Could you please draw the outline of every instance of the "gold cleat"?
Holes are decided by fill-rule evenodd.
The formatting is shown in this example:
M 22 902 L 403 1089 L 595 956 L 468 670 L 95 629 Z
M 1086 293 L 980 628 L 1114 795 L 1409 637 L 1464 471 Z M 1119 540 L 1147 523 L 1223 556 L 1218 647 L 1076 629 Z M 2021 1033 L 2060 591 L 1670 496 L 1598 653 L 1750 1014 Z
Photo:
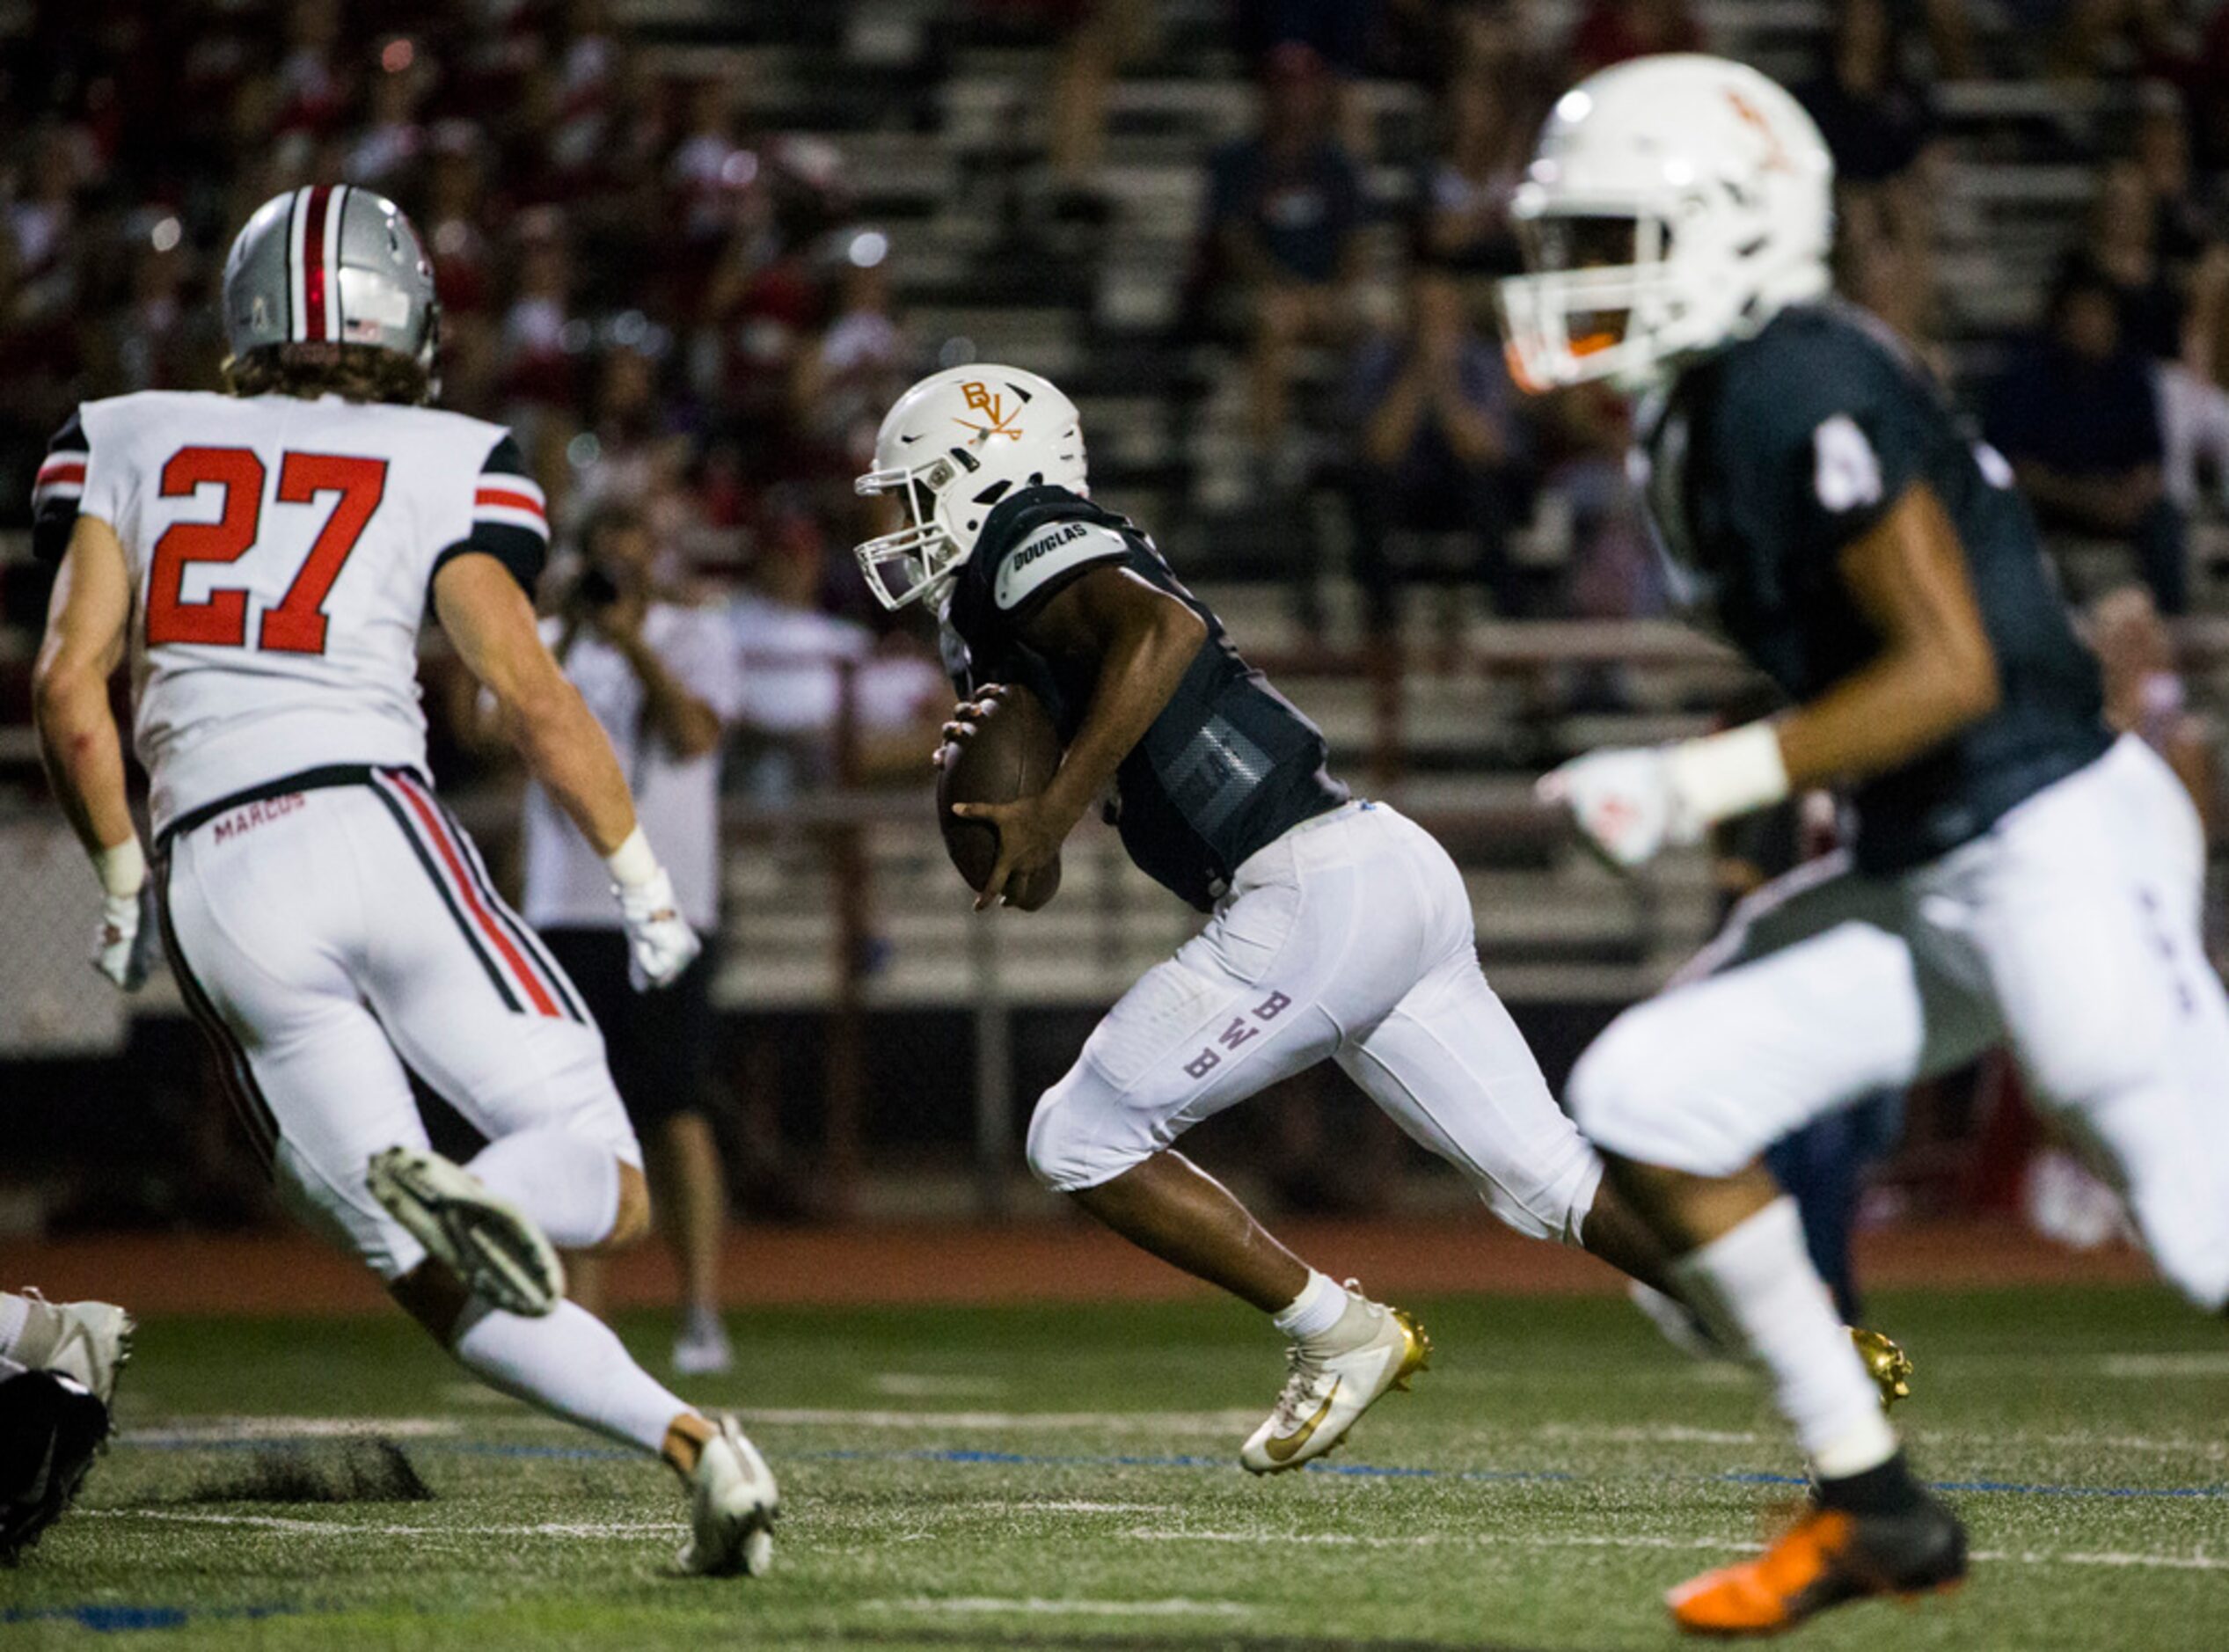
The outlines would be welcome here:
M 1240 1450 L 1242 1466 L 1258 1475 L 1294 1470 L 1338 1447 L 1365 1411 L 1386 1393 L 1408 1390 L 1413 1375 L 1429 1366 L 1430 1337 L 1408 1312 L 1366 1301 L 1369 1331 L 1363 1340 L 1334 1352 L 1296 1344 L 1288 1352 L 1288 1377 L 1273 1412 Z
M 1856 1326 L 1846 1328 L 1855 1349 L 1880 1391 L 1884 1413 L 1896 1402 L 1910 1398 L 1913 1361 L 1896 1341 L 1881 1333 Z

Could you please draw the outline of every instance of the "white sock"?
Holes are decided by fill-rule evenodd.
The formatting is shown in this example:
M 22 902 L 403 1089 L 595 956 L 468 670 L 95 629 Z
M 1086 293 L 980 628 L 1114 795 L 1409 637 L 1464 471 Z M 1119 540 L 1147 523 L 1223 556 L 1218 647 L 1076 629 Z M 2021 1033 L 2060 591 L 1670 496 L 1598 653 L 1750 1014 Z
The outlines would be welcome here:
M 1352 1300 L 1345 1289 L 1329 1276 L 1312 1268 L 1305 1286 L 1291 1305 L 1273 1317 L 1275 1327 L 1291 1341 L 1306 1342 L 1321 1337 L 1339 1322 Z
M 1878 1389 L 1868 1374 L 1807 1254 L 1795 1201 L 1784 1195 L 1740 1224 L 1675 1263 L 1671 1270 L 1687 1300 L 1731 1347 L 1747 1350 L 1766 1367 L 1773 1378 L 1777 1402 L 1820 1478 L 1840 1479 L 1877 1466 L 1896 1453 L 1897 1440 L 1882 1413 Z
M 619 1162 L 608 1147 L 556 1126 L 542 1126 L 496 1139 L 466 1166 L 493 1192 L 527 1214 L 554 1246 L 563 1249 L 587 1248 L 610 1237 L 618 1217 L 620 1189 Z
M 654 1454 L 660 1452 L 671 1422 L 695 1410 L 638 1367 L 610 1327 L 569 1300 L 544 1318 L 527 1318 L 474 1305 L 450 1346 L 457 1358 L 492 1386 L 546 1411 Z
M 0 1357 L 11 1356 L 29 1320 L 31 1303 L 28 1297 L 13 1293 L 0 1292 Z

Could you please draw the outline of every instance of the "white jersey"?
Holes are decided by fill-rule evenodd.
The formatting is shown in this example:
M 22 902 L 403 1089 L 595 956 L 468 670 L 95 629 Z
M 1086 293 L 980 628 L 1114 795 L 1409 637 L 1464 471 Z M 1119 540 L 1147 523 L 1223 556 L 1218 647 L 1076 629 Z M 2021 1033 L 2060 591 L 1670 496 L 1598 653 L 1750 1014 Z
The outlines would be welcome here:
M 84 404 L 52 443 L 34 488 L 34 551 L 58 562 L 80 513 L 105 521 L 121 538 L 135 595 L 130 639 L 136 751 L 151 777 L 151 815 L 157 834 L 201 810 L 311 771 L 347 765 L 424 770 L 426 737 L 416 675 L 417 642 L 435 573 L 451 556 L 473 550 L 497 556 L 530 591 L 548 551 L 545 508 L 515 442 L 503 428 L 448 412 L 340 399 L 152 391 Z

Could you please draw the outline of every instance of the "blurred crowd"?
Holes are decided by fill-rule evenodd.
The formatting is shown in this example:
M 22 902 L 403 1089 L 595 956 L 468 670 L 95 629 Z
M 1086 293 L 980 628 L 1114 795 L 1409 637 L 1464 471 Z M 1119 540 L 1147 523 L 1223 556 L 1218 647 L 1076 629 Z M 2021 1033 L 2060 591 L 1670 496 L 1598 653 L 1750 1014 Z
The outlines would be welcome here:
M 1560 42 L 1528 34 L 1514 5 L 1248 0 L 1236 8 L 1258 65 L 1255 130 L 1212 156 L 1195 318 L 1246 355 L 1255 500 L 1341 479 L 1350 501 L 1352 566 L 1373 621 L 1388 623 L 1404 572 L 1474 576 L 1501 615 L 1621 615 L 1650 612 L 1663 598 L 1621 481 L 1626 411 L 1608 394 L 1576 392 L 1531 405 L 1515 394 L 1495 345 L 1489 283 L 1521 259 L 1508 208 L 1538 126 L 1559 91 L 1582 74 L 1647 53 L 1712 48 L 1714 42 L 1688 0 L 1590 0 Z M 1839 285 L 1942 367 L 1931 215 L 1941 156 L 1933 87 L 1944 78 L 2009 76 L 2042 82 L 2081 110 L 2080 83 L 2110 80 L 2135 91 L 2128 118 L 2054 131 L 2050 158 L 2094 171 L 2094 200 L 2032 336 L 2013 340 L 1984 382 L 1962 384 L 2051 530 L 2123 547 L 2167 614 L 2189 603 L 2191 517 L 2229 510 L 2229 4 L 2203 0 L 2017 0 L 2013 33 L 1979 43 L 1958 0 L 1839 0 L 1813 69 L 1793 88 L 1821 126 L 1838 168 Z M 1391 323 L 1370 323 L 1364 166 L 1405 157 L 1369 155 L 1352 89 L 1363 75 L 1414 80 L 1429 91 L 1436 135 L 1414 167 L 1403 239 L 1406 294 Z M 1296 413 L 1296 364 L 1311 347 L 1342 357 L 1334 440 L 1327 447 Z M 1512 536 L 1528 523 L 1532 555 L 1517 556 Z
M 712 577 L 751 591 L 738 625 L 774 646 L 885 649 L 844 551 L 868 526 L 850 488 L 887 401 L 956 341 L 916 337 L 894 297 L 888 235 L 858 216 L 837 148 L 767 123 L 744 59 L 699 54 L 684 73 L 642 48 L 604 0 L 85 0 L 0 10 L 0 350 L 11 394 L 0 412 L 0 525 L 20 516 L 42 444 L 75 401 L 92 394 L 210 384 L 223 349 L 213 299 L 229 235 L 259 201 L 305 182 L 366 184 L 399 200 L 431 243 L 443 303 L 442 403 L 515 428 L 572 542 L 599 505 L 622 503 L 648 522 L 675 585 Z M 1247 491 L 1258 500 L 1335 487 L 1349 501 L 1351 567 L 1379 624 L 1422 546 L 1438 574 L 1477 582 L 1500 614 L 1646 613 L 1662 593 L 1621 481 L 1626 413 L 1606 394 L 1522 404 L 1502 369 L 1486 284 L 1519 259 L 1507 208 L 1532 134 L 1555 92 L 1581 73 L 1642 53 L 1714 45 L 1689 0 L 1589 0 L 1566 39 L 1543 39 L 1516 0 L 1231 0 L 1227 33 L 1259 100 L 1250 133 L 1203 156 L 1205 206 L 1179 325 L 1225 345 L 1243 377 Z M 2003 75 L 2140 82 L 2136 116 L 2081 159 L 2100 177 L 2086 236 L 2055 286 L 2044 325 L 2010 354 L 1999 386 L 1970 387 L 1997 442 L 2054 525 L 2126 544 L 2166 612 L 2189 602 L 2188 523 L 2229 488 L 2229 279 L 2222 186 L 2229 152 L 2229 6 L 2214 0 L 2005 0 L 2019 27 L 1977 41 L 1956 0 L 1845 0 L 1801 92 L 1841 167 L 1845 285 L 1926 350 L 1934 342 L 1929 212 L 1938 80 Z M 1156 40 L 1157 0 L 967 0 L 946 22 L 1056 41 L 1036 212 L 1104 224 L 1108 88 Z M 1421 86 L 1432 114 L 1421 154 L 1380 155 L 1359 87 L 1367 79 Z M 1388 166 L 1409 171 L 1399 271 L 1370 267 L 1364 242 L 1385 216 L 1367 180 Z

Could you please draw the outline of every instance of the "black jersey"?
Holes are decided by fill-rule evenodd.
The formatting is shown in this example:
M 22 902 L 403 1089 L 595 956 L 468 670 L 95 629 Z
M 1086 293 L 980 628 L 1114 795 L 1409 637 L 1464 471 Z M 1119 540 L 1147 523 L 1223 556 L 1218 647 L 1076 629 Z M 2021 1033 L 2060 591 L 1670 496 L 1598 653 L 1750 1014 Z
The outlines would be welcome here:
M 1064 489 L 1041 486 L 1019 492 L 997 505 L 958 578 L 946 612 L 947 663 L 962 694 L 990 683 L 1019 683 L 1039 694 L 1065 744 L 1078 733 L 1098 679 L 1098 662 L 1050 658 L 1027 645 L 1020 634 L 1028 621 L 1055 594 L 1091 568 L 1122 567 L 1186 604 L 1205 625 L 1208 635 L 1169 702 L 1118 769 L 1109 815 L 1135 863 L 1198 910 L 1210 910 L 1239 863 L 1297 824 L 1344 803 L 1348 793 L 1326 771 L 1327 749 L 1322 733 L 1242 659 L 1216 616 L 1180 584 L 1151 539 L 1123 519 Z
M 1894 872 L 1932 859 L 1977 835 L 2024 798 L 2097 758 L 2108 745 L 2097 662 L 2075 635 L 2031 518 L 2003 458 L 1967 435 L 1933 380 L 1881 324 L 1853 307 L 1833 302 L 1788 308 L 1758 333 L 1684 372 L 1662 403 L 1642 413 L 1639 468 L 1659 546 L 1736 646 L 1795 701 L 1810 701 L 1876 657 L 1882 641 L 1848 593 L 1838 567 L 1841 551 L 1879 522 L 1911 486 L 1931 487 L 1955 526 L 1999 675 L 2002 698 L 1993 712 L 1914 761 L 1866 782 L 1854 792 L 1857 863 L 1870 872 Z

